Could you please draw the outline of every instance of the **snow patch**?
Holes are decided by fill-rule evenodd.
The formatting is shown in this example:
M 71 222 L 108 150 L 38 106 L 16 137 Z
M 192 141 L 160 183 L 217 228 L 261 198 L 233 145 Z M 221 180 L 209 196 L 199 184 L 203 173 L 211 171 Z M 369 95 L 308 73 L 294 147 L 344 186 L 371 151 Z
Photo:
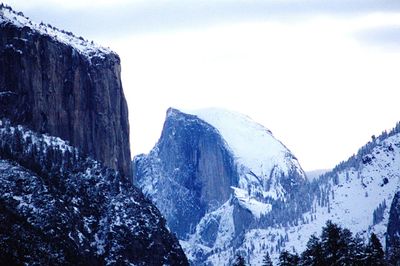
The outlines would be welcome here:
M 239 188 L 231 187 L 233 188 L 235 197 L 239 200 L 239 204 L 243 207 L 251 211 L 253 215 L 257 218 L 260 218 L 261 216 L 266 214 L 272 210 L 272 205 L 267 203 L 263 203 L 252 198 L 248 195 L 247 191 L 244 190 Z
M 27 17 L 26 17 L 20 12 L 16 12 L 10 8 L 6 7 L 2 7 L 0 10 L 0 24 L 10 23 L 20 28 L 27 27 L 43 35 L 48 36 L 53 39 L 57 41 L 73 47 L 77 51 L 84 56 L 89 59 L 96 57 L 103 59 L 105 58 L 105 55 L 114 54 L 109 48 L 105 48 L 98 45 L 93 42 L 89 42 L 81 37 L 77 37 L 70 32 L 63 31 L 56 28 L 48 24 L 40 23 L 40 24 L 33 22 Z M 16 51 L 21 54 L 22 54 L 22 51 Z

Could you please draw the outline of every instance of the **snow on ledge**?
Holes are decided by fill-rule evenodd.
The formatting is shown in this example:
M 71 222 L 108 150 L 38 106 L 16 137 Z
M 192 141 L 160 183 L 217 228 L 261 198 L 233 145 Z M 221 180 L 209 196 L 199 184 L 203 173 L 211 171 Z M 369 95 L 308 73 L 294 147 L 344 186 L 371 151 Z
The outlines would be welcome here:
M 98 57 L 103 59 L 105 55 L 112 54 L 116 54 L 109 49 L 96 44 L 92 41 L 90 42 L 81 37 L 78 37 L 69 32 L 59 29 L 48 24 L 40 23 L 40 24 L 33 22 L 21 12 L 16 12 L 6 5 L 0 4 L 0 25 L 3 24 L 10 23 L 20 28 L 27 27 L 37 32 L 42 35 L 48 36 L 55 40 L 59 42 L 70 46 L 74 48 L 77 52 L 81 54 L 90 60 L 90 59 L 94 57 Z
M 243 207 L 249 210 L 255 217 L 259 219 L 262 215 L 264 215 L 268 213 L 272 210 L 272 205 L 270 204 L 264 203 L 250 197 L 247 192 L 243 189 L 242 189 L 235 187 L 230 187 L 233 189 L 235 197 L 239 200 L 239 204 Z

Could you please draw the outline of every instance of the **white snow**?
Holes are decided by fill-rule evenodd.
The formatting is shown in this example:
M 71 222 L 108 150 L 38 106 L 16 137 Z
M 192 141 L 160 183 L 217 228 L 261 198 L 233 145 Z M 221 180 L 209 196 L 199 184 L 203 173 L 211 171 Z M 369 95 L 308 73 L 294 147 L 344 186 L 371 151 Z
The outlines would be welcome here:
M 209 252 L 216 249 L 220 249 L 222 250 L 226 248 L 232 240 L 235 234 L 235 228 L 233 218 L 233 214 L 234 206 L 232 205 L 230 200 L 229 200 L 215 211 L 208 213 L 204 216 L 196 227 L 196 232 L 190 236 L 189 240 L 185 241 L 181 240 L 180 243 L 189 259 L 193 260 L 195 252 L 199 251 L 208 253 Z M 209 221 L 218 220 L 219 218 L 219 228 L 218 228 L 216 240 L 212 247 L 208 247 L 206 242 L 205 244 L 201 237 L 201 231 L 207 228 Z
M 352 232 L 367 240 L 373 231 L 379 238 L 381 243 L 385 247 L 385 234 L 387 227 L 390 205 L 395 193 L 400 190 L 400 133 L 383 140 L 372 151 L 370 156 L 374 158 L 371 163 L 364 164 L 360 163 L 357 169 L 348 167 L 339 173 L 339 182 L 336 186 L 332 181 L 320 186 L 329 192 L 330 207 L 322 206 L 315 200 L 312 210 L 303 215 L 304 221 L 299 224 L 285 227 L 275 226 L 264 229 L 251 229 L 245 233 L 243 242 L 235 251 L 229 243 L 234 231 L 234 227 L 230 212 L 231 205 L 229 201 L 214 212 L 206 215 L 199 224 L 196 232 L 189 241 L 180 241 L 189 259 L 194 257 L 196 253 L 201 251 L 209 255 L 205 263 L 212 265 L 230 265 L 232 259 L 238 252 L 249 253 L 247 265 L 261 265 L 264 256 L 268 251 L 276 265 L 281 251 L 286 250 L 299 253 L 303 252 L 312 233 L 319 237 L 328 219 L 344 228 L 348 228 Z M 210 248 L 202 244 L 198 230 L 205 228 L 206 221 L 211 219 L 212 215 L 221 217 L 221 225 L 226 222 L 225 231 L 219 228 L 217 240 L 214 246 Z M 233 187 L 234 194 L 241 204 L 251 211 L 256 216 L 258 208 L 253 206 L 247 190 Z M 384 212 L 383 221 L 373 225 L 373 212 L 385 199 L 387 207 Z M 388 183 L 384 185 L 383 178 L 388 178 Z M 282 246 L 277 250 L 279 241 Z M 261 210 L 268 209 L 262 206 Z
M 247 167 L 258 177 L 263 176 L 270 173 L 276 165 L 280 166 L 282 171 L 286 174 L 289 172 L 286 156 L 289 151 L 280 141 L 275 138 L 269 130 L 260 124 L 255 122 L 247 116 L 234 112 L 216 108 L 209 108 L 192 111 L 187 112 L 195 115 L 211 125 L 218 130 L 233 152 L 238 162 Z
M 233 188 L 235 197 L 238 199 L 241 206 L 251 211 L 253 215 L 257 218 L 260 218 L 261 215 L 264 215 L 271 211 L 272 207 L 272 205 L 267 203 L 263 203 L 252 198 L 250 198 L 247 191 L 239 188 L 231 187 Z
M 75 50 L 90 60 L 93 57 L 98 57 L 103 58 L 105 55 L 113 53 L 109 48 L 105 48 L 98 45 L 92 42 L 87 41 L 81 37 L 77 37 L 72 34 L 58 29 L 49 25 L 41 23 L 40 24 L 33 22 L 28 18 L 21 13 L 16 12 L 7 8 L 2 8 L 0 11 L 0 24 L 9 22 L 16 26 L 21 28 L 26 27 L 38 32 L 42 35 L 48 36 L 60 42 L 73 47 Z
M 248 191 L 246 200 L 248 204 L 242 205 L 248 207 L 258 218 L 261 213 L 267 213 L 270 209 L 270 205 L 263 204 L 258 200 L 259 195 L 272 198 L 285 200 L 285 192 L 278 179 L 283 176 L 288 176 L 290 172 L 296 171 L 300 177 L 306 178 L 305 174 L 296 158 L 292 154 L 280 141 L 276 139 L 268 129 L 244 115 L 238 113 L 217 108 L 209 108 L 183 112 L 194 115 L 214 127 L 220 134 L 224 140 L 227 147 L 232 153 L 236 162 L 239 175 L 239 182 L 238 187 Z
M 344 228 L 348 228 L 352 232 L 359 235 L 365 239 L 369 238 L 373 231 L 379 238 L 383 246 L 385 246 L 385 234 L 387 227 L 390 205 L 395 193 L 400 190 L 400 133 L 385 140 L 377 147 L 373 149 L 372 153 L 375 158 L 371 164 L 363 164 L 360 172 L 352 168 L 346 169 L 339 174 L 339 184 L 335 185 L 331 183 L 330 196 L 330 210 L 326 207 L 319 206 L 315 201 L 313 212 L 304 213 L 304 217 L 308 219 L 305 223 L 285 228 L 280 227 L 265 229 L 255 229 L 250 231 L 246 234 L 244 243 L 242 247 L 250 246 L 255 247 L 251 256 L 251 265 L 259 265 L 266 251 L 270 252 L 272 258 L 277 261 L 280 251 L 275 250 L 277 244 L 276 239 L 281 236 L 288 236 L 288 240 L 283 248 L 291 252 L 295 251 L 301 253 L 305 248 L 309 237 L 313 234 L 320 236 L 322 228 L 325 226 L 327 220 L 331 220 Z M 385 199 L 387 206 L 385 210 L 383 220 L 379 223 L 373 226 L 373 212 Z M 390 144 L 395 150 L 390 152 L 386 149 Z M 382 181 L 386 177 L 390 181 L 384 185 Z M 313 221 L 310 220 L 313 215 Z

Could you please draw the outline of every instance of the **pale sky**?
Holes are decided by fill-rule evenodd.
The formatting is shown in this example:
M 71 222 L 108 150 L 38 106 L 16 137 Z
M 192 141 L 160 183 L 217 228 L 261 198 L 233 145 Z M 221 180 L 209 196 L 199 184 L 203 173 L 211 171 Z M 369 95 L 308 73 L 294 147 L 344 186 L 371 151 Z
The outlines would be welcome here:
M 374 135 L 379 135 L 382 130 L 391 129 L 400 118 L 400 1 L 342 0 L 331 1 L 301 0 L 273 0 L 169 1 L 141 0 L 135 1 L 121 0 L 113 1 L 9 0 L 4 2 L 37 22 L 42 21 L 72 32 L 116 51 L 122 59 L 122 80 L 130 112 L 132 154 L 148 152 L 159 138 L 168 107 L 191 109 L 210 107 L 220 107 L 246 114 L 266 127 L 294 153 L 305 170 L 331 168 L 353 154 Z

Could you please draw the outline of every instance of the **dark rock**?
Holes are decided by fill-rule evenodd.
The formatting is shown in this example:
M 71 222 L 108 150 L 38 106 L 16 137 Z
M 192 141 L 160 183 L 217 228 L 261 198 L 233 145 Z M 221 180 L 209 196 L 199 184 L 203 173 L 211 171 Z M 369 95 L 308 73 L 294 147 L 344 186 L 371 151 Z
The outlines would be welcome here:
M 400 191 L 395 194 L 392 202 L 390 210 L 389 218 L 388 222 L 386 238 L 386 255 L 391 265 L 400 265 Z
M 97 162 L 83 156 L 74 148 L 57 138 L 36 134 L 22 127 L 13 127 L 4 124 L 0 129 L 0 265 L 178 265 L 188 265 L 186 258 L 176 238 L 167 230 L 164 219 L 158 210 L 138 189 L 134 187 L 116 171 L 103 167 Z
M 16 124 L 23 124 L 36 131 L 56 136 L 68 141 L 74 146 L 79 147 L 81 151 L 102 162 L 107 166 L 120 171 L 126 178 L 131 178 L 128 111 L 122 88 L 120 76 L 120 59 L 115 53 L 98 51 L 98 53 L 86 54 L 54 37 L 39 31 L 27 25 L 23 26 L 17 25 L 8 19 L 2 16 L 1 12 L 10 12 L 3 7 L 0 14 L 0 117 L 6 117 Z M 42 28 L 50 32 L 51 28 Z M 75 41 L 82 41 L 74 37 Z
M 152 193 L 152 199 L 167 219 L 169 228 L 181 238 L 185 238 L 187 234 L 192 233 L 196 225 L 206 212 L 221 205 L 228 200 L 231 194 L 231 186 L 237 186 L 238 178 L 233 158 L 226 147 L 222 138 L 216 129 L 195 116 L 186 114 L 174 109 L 169 109 L 162 133 L 156 149 L 148 157 L 142 156 L 136 157 L 134 165 L 135 171 L 134 175 L 139 185 L 148 183 L 151 178 L 158 177 L 157 182 L 152 189 L 158 193 L 153 193 L 144 188 L 145 193 Z

